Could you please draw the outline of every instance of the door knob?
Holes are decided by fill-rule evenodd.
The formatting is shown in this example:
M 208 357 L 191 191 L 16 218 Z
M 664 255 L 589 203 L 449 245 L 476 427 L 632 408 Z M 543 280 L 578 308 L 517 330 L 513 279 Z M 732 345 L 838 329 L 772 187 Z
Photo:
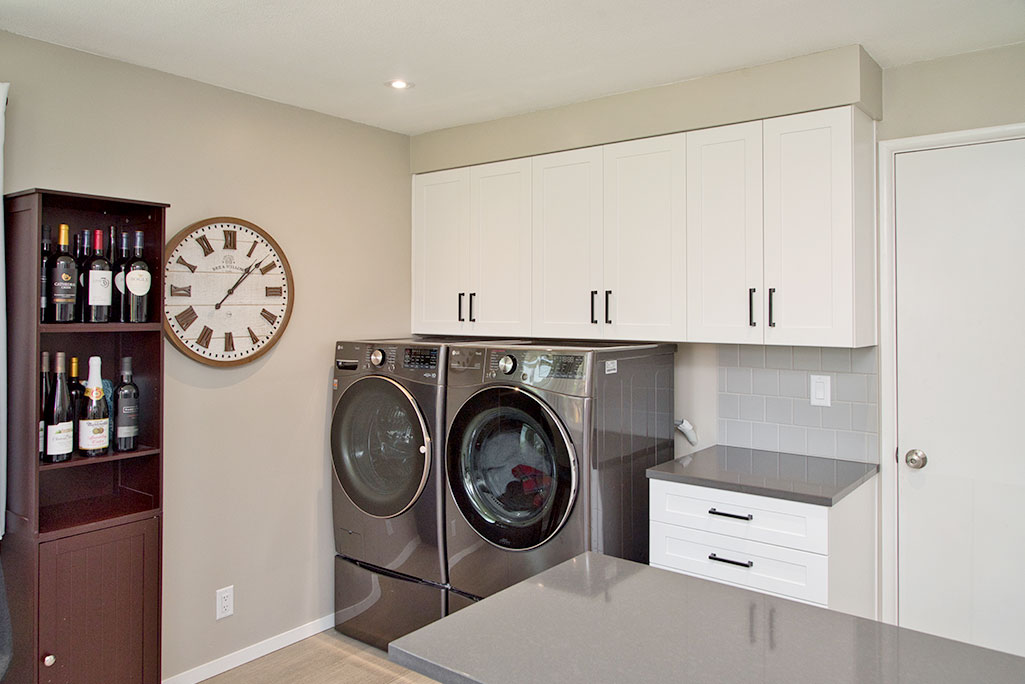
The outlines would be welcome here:
M 905 454 L 905 463 L 911 468 L 916 469 L 920 469 L 925 467 L 928 460 L 925 452 L 918 449 L 912 449 Z

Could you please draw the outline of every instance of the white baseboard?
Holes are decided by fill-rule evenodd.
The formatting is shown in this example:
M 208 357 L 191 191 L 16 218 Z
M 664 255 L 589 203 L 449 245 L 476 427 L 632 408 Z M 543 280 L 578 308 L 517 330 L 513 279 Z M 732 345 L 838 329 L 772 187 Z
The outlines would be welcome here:
M 331 628 L 335 625 L 335 615 L 333 613 L 229 654 L 184 672 L 163 680 L 161 684 L 195 684 L 304 639 Z

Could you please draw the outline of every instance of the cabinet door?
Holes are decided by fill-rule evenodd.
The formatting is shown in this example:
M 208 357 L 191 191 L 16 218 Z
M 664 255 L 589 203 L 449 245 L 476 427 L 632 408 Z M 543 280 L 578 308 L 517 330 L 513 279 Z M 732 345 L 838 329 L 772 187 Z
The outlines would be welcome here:
M 602 149 L 594 147 L 532 158 L 532 187 L 533 280 L 532 335 L 544 337 L 600 338 L 603 308 L 602 277 Z
M 469 277 L 467 300 L 468 332 L 477 335 L 510 336 L 530 335 L 531 278 L 531 159 L 520 159 L 472 167 L 470 175 L 470 199 L 471 215 Z
M 601 298 L 605 338 L 679 341 L 685 339 L 686 185 L 686 134 L 682 133 L 604 146 L 604 286 Z
M 765 322 L 761 303 L 763 285 L 762 240 L 762 121 L 689 132 L 687 148 L 687 318 L 688 340 L 698 342 L 762 343 Z
M 39 609 L 39 681 L 44 684 L 158 684 L 160 680 L 159 634 L 160 628 L 160 595 L 159 518 L 145 520 L 39 544 L 40 578 Z M 54 663 L 47 668 L 42 659 L 54 655 Z
M 764 279 L 767 322 L 764 339 L 766 344 L 850 346 L 852 342 L 854 307 L 852 171 L 852 113 L 850 107 L 840 108 L 764 120 Z
M 451 170 L 413 176 L 412 228 L 413 272 L 412 332 L 424 334 L 457 334 L 463 332 L 468 312 L 468 292 L 466 286 L 468 275 L 470 208 L 470 168 Z

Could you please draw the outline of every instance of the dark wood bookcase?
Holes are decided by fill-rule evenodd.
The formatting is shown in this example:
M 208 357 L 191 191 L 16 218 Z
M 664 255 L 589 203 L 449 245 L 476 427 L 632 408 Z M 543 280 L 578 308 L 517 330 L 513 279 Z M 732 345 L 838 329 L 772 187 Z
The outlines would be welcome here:
M 162 496 L 163 336 L 161 323 L 166 204 L 36 189 L 11 194 L 4 197 L 8 328 L 8 494 L 5 535 L 0 548 L 13 623 L 14 653 L 6 681 L 29 684 L 158 684 L 160 680 L 160 588 Z M 74 233 L 83 229 L 143 230 L 145 234 L 144 254 L 152 275 L 148 323 L 66 324 L 39 323 L 41 242 L 44 226 L 49 227 L 55 243 L 60 223 L 68 223 Z M 103 377 L 117 383 L 121 356 L 133 357 L 134 380 L 140 391 L 140 432 L 138 449 L 50 464 L 40 462 L 38 443 L 40 356 L 62 351 L 83 361 L 94 354 L 102 357 Z

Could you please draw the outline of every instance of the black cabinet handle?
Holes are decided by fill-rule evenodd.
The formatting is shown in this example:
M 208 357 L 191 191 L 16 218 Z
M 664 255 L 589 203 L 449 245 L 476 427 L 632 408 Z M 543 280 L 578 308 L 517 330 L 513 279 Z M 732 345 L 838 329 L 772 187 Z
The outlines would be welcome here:
M 591 318 L 591 324 L 599 324 L 595 314 L 595 301 L 598 291 L 593 289 L 591 292 L 590 306 Z
M 462 322 L 465 320 L 462 313 L 463 307 L 463 300 L 465 293 L 460 292 L 458 295 L 458 321 Z
M 754 295 L 756 291 L 756 288 L 749 288 L 749 326 L 753 327 L 757 326 L 753 316 L 753 311 Z
M 718 511 L 715 507 L 708 509 L 709 514 L 741 520 L 749 521 L 753 520 L 753 514 L 741 515 Z
M 612 290 L 605 290 L 605 324 L 612 324 L 612 321 L 610 317 L 610 297 L 612 293 Z
M 708 557 L 709 560 L 733 565 L 741 567 L 749 568 L 753 567 L 753 561 L 748 561 L 744 562 L 718 557 L 715 553 L 711 553 Z
M 474 299 L 477 293 L 471 292 L 469 295 L 469 315 L 468 317 L 470 322 L 475 322 L 476 320 L 474 316 L 473 309 Z
M 768 292 L 768 327 L 775 327 L 776 323 L 775 325 L 773 310 L 773 302 L 774 298 L 775 288 L 770 288 Z

